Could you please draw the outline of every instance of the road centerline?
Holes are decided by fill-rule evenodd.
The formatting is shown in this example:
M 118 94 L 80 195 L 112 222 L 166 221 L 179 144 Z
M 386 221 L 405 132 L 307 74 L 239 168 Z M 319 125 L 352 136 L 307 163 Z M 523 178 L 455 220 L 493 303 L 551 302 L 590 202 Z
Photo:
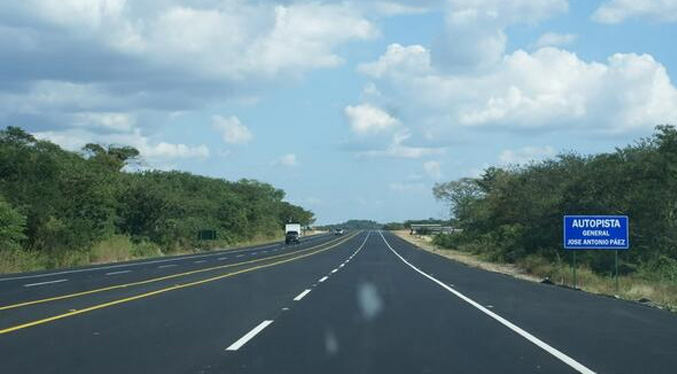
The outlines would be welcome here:
M 249 341 L 271 324 L 273 323 L 273 320 L 265 320 L 250 331 L 224 350 L 228 351 L 237 351 Z
M 311 292 L 311 289 L 307 289 L 303 291 L 292 300 L 297 301 L 299 301 L 304 298 L 307 294 Z

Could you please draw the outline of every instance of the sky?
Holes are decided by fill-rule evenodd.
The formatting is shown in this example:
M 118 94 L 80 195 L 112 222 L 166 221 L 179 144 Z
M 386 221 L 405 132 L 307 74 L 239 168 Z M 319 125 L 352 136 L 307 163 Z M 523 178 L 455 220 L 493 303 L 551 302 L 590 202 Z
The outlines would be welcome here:
M 677 0 L 365 0 L 359 1 L 127 0 L 4 0 L 0 8 L 0 125 L 21 126 L 38 137 L 75 151 L 87 143 L 124 144 L 139 148 L 146 169 L 178 170 L 230 180 L 257 179 L 286 190 L 286 199 L 313 211 L 320 225 L 355 218 L 383 222 L 448 217 L 448 209 L 432 197 L 433 184 L 465 177 L 478 177 L 486 167 L 522 164 L 573 151 L 584 154 L 610 151 L 650 135 L 657 124 L 677 124 L 677 89 L 672 78 L 677 72 Z

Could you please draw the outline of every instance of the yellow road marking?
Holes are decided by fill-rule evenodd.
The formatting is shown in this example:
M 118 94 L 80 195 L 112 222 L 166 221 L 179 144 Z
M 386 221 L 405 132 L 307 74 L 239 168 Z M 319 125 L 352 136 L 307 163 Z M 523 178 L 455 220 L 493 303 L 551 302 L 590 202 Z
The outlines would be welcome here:
M 141 281 L 115 285 L 96 289 L 58 296 L 47 298 L 29 301 L 19 303 L 5 306 L 0 306 L 0 311 L 8 310 L 22 307 L 55 301 L 83 296 L 118 289 L 132 287 L 190 275 L 227 268 L 235 267 L 255 263 L 287 256 L 292 256 L 296 254 L 303 253 L 316 249 L 325 245 L 336 243 L 341 244 L 351 239 L 358 234 L 354 234 L 342 241 L 341 240 L 319 244 L 303 250 L 290 253 L 286 253 L 273 256 L 230 264 L 196 270 L 149 279 Z
M 230 273 L 183 284 L 179 284 L 158 290 L 152 291 L 129 297 L 112 301 L 73 311 L 18 325 L 0 330 L 0 335 L 10 333 L 19 330 L 82 314 L 112 306 L 125 303 L 176 290 L 195 286 L 216 281 L 222 279 L 249 272 L 283 264 L 321 253 L 329 250 L 355 237 L 357 233 L 341 241 L 337 242 L 328 247 L 313 252 L 267 264 L 255 266 L 250 268 L 240 270 Z

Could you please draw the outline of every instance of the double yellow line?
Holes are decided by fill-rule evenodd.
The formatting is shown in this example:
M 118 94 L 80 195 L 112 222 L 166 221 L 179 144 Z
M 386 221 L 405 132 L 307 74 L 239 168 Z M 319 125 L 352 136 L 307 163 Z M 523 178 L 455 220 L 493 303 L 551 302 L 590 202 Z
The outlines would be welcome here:
M 228 273 L 200 280 L 182 284 L 178 284 L 168 287 L 125 298 L 119 299 L 85 308 L 10 327 L 0 330 L 0 335 L 66 318 L 85 313 L 145 298 L 175 290 L 192 287 L 245 273 L 270 267 L 294 261 L 324 252 L 343 244 L 357 235 L 357 232 L 342 240 L 322 244 L 297 252 L 273 256 L 261 259 L 246 261 L 238 263 L 203 269 L 131 283 L 123 284 L 87 291 L 32 301 L 1 307 L 0 311 L 31 305 L 81 296 L 117 289 L 150 283 L 208 271 L 245 265 L 287 256 L 293 257 Z M 323 249 L 314 250 L 328 244 L 331 244 Z

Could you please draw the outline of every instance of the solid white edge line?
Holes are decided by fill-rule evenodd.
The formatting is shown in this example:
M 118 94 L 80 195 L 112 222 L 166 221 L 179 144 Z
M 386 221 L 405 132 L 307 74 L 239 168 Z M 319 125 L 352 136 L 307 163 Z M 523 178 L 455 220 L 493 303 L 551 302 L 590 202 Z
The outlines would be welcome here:
M 384 242 L 393 253 L 402 261 L 407 265 L 419 273 L 437 284 L 461 299 L 471 305 L 523 337 L 530 342 L 549 353 L 572 368 L 581 373 L 588 374 L 595 374 L 595 372 L 558 350 L 516 325 L 497 314 L 489 310 L 480 304 L 419 269 L 410 263 L 392 248 L 380 230 L 379 232 Z
M 328 276 L 325 276 L 319 280 L 320 283 L 326 281 L 328 278 Z
M 121 270 L 123 271 L 118 271 L 106 273 L 105 275 L 108 276 L 116 275 L 121 274 L 132 272 L 132 270 Z
M 36 283 L 26 284 L 23 285 L 23 287 L 31 287 L 43 285 L 59 283 L 68 281 L 68 279 L 59 279 L 57 280 L 49 281 Z
M 274 321 L 272 320 L 264 320 L 260 324 L 243 336 L 224 350 L 229 351 L 236 351 L 240 349 L 246 343 L 253 338 Z
M 298 295 L 292 300 L 297 301 L 299 301 L 304 298 L 307 294 L 311 292 L 311 289 L 306 289 Z

